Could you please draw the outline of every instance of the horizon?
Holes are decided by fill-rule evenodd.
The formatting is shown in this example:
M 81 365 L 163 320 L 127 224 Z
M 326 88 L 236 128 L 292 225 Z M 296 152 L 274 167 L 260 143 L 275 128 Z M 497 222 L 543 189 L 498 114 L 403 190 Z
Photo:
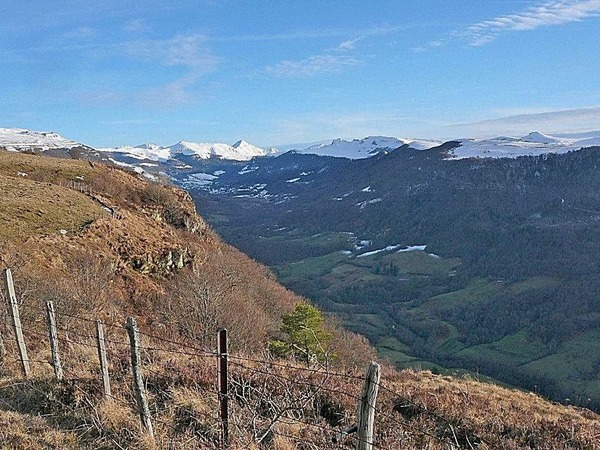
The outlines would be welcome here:
M 444 139 L 436 139 L 423 137 L 417 138 L 410 138 L 399 136 L 372 135 L 357 137 L 339 137 L 329 138 L 318 141 L 289 143 L 277 145 L 261 146 L 244 139 L 238 139 L 234 142 L 222 142 L 194 141 L 181 140 L 171 143 L 162 143 L 150 141 L 134 143 L 125 143 L 111 147 L 97 147 L 81 141 L 76 141 L 54 130 L 34 130 L 17 127 L 4 127 L 0 126 L 0 130 L 26 131 L 36 133 L 56 133 L 63 139 L 85 145 L 98 150 L 113 150 L 141 148 L 145 146 L 155 146 L 161 150 L 181 144 L 202 145 L 208 146 L 217 145 L 228 145 L 232 147 L 239 143 L 246 143 L 264 150 L 276 150 L 272 155 L 278 156 L 292 150 L 307 151 L 310 147 L 322 145 L 326 146 L 331 145 L 338 141 L 347 142 L 368 140 L 373 138 L 396 139 L 409 143 L 413 141 L 422 141 L 439 142 L 439 145 L 452 141 L 462 141 L 469 140 L 486 142 L 507 138 L 519 140 L 538 134 L 546 137 L 560 139 L 566 141 L 571 140 L 575 141 L 593 137 L 600 137 L 600 130 L 586 130 L 575 132 L 568 132 L 546 133 L 535 130 L 519 135 L 498 134 L 488 137 L 466 136 Z
M 374 135 L 403 138 L 449 140 L 461 137 L 486 138 L 503 135 L 519 137 L 534 131 L 551 134 L 600 130 L 600 87 L 593 73 L 600 63 L 594 37 L 600 30 L 600 0 L 530 1 L 495 0 L 487 2 L 466 1 L 453 8 L 443 2 L 383 1 L 368 5 L 356 1 L 333 6 L 314 2 L 233 2 L 229 0 L 184 1 L 172 5 L 150 0 L 141 5 L 122 5 L 113 0 L 99 2 L 59 0 L 50 5 L 37 0 L 23 4 L 5 4 L 0 19 L 0 50 L 5 68 L 0 77 L 0 96 L 4 100 L 0 115 L 0 126 L 53 131 L 76 141 L 103 148 L 154 142 L 235 142 L 241 139 L 264 148 L 328 141 L 338 138 L 357 139 Z

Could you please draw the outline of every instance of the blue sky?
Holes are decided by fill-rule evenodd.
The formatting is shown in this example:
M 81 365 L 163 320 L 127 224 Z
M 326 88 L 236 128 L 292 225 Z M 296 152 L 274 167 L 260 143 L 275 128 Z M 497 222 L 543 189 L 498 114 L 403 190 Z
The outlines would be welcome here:
M 152 142 L 168 145 L 180 140 L 233 143 L 240 138 L 264 146 L 379 134 L 402 137 L 447 139 L 468 136 L 520 135 L 533 130 L 548 132 L 600 129 L 600 48 L 600 0 L 451 0 L 371 0 L 263 0 L 182 0 L 164 1 L 64 0 L 19 2 L 8 0 L 0 2 L 0 126 L 56 131 L 69 138 L 99 147 Z

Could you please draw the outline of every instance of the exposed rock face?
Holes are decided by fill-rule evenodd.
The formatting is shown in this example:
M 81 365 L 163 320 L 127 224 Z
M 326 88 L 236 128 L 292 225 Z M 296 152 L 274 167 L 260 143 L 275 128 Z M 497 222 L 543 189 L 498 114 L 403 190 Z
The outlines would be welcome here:
M 141 273 L 149 275 L 168 276 L 174 272 L 183 268 L 194 261 L 194 256 L 189 248 L 175 248 L 158 255 L 147 254 L 142 257 L 137 257 L 131 260 L 130 264 L 133 269 Z

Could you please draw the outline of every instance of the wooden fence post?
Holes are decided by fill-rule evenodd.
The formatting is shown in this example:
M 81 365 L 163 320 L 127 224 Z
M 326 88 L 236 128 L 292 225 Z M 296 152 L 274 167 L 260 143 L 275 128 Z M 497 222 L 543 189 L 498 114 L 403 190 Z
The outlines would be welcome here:
M 31 374 L 28 355 L 23 335 L 23 331 L 20 319 L 19 311 L 17 302 L 11 270 L 6 268 L 3 273 L 6 287 L 7 299 L 12 321 L 19 353 L 19 358 L 21 363 L 23 374 L 26 378 L 29 378 Z
M 4 339 L 2 334 L 2 330 L 0 328 L 0 375 L 3 375 L 5 358 L 6 358 L 6 349 L 4 343 Z
M 107 358 L 106 351 L 104 335 L 103 324 L 101 320 L 96 320 L 96 327 L 97 347 L 100 365 L 100 370 L 102 379 L 103 387 L 104 399 L 107 400 L 111 397 L 111 392 Z
M 373 431 L 375 412 L 375 406 L 379 387 L 380 375 L 380 367 L 377 363 L 372 362 L 367 370 L 363 387 L 357 409 L 357 417 L 358 439 L 356 446 L 356 450 L 372 450 L 374 441 Z
M 64 376 L 63 371 L 62 365 L 60 359 L 58 343 L 58 336 L 56 324 L 56 320 L 54 306 L 52 301 L 48 301 L 46 304 L 47 315 L 49 331 L 49 337 L 51 348 L 52 359 L 52 363 L 57 381 L 62 381 Z
M 222 448 L 227 448 L 229 444 L 228 404 L 228 334 L 226 329 L 223 328 L 218 331 L 218 346 L 217 350 L 218 356 L 218 386 L 219 392 L 220 414 L 221 423 L 222 427 L 221 432 L 221 442 Z
M 143 427 L 152 439 L 154 441 L 154 435 L 149 408 L 146 396 L 145 387 L 143 381 L 141 370 L 141 360 L 139 348 L 139 337 L 137 325 L 135 319 L 132 317 L 128 317 L 126 327 L 129 335 L 131 351 L 131 359 L 134 385 L 140 418 L 141 423 Z

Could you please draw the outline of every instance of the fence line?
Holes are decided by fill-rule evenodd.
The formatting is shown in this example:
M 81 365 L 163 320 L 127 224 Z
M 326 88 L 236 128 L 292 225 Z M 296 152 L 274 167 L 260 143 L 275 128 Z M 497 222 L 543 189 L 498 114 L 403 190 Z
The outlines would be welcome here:
M 304 386 L 313 390 L 312 397 L 320 391 L 324 391 L 346 396 L 362 404 L 364 409 L 369 410 L 371 415 L 385 418 L 410 431 L 432 438 L 453 448 L 460 445 L 444 437 L 418 428 L 403 420 L 399 420 L 395 411 L 388 412 L 375 405 L 375 397 L 365 398 L 365 393 L 359 395 L 325 385 L 331 377 L 357 381 L 365 379 L 357 375 L 289 364 L 268 359 L 260 359 L 237 355 L 229 355 L 226 346 L 220 340 L 217 352 L 175 340 L 137 330 L 137 338 L 130 337 L 130 345 L 126 342 L 102 337 L 102 342 L 113 344 L 119 349 L 130 348 L 138 405 L 135 407 L 113 395 L 110 390 L 106 357 L 106 348 L 103 362 L 99 348 L 100 338 L 97 327 L 100 321 L 55 310 L 50 301 L 46 308 L 32 304 L 23 305 L 42 314 L 46 311 L 50 335 L 43 334 L 30 329 L 25 331 L 20 321 L 15 321 L 14 316 L 19 317 L 18 306 L 14 296 L 8 289 L 8 278 L 5 270 L 5 282 L 7 286 L 9 305 L 17 306 L 15 310 L 11 310 L 13 321 L 0 320 L 15 329 L 15 337 L 6 337 L 11 341 L 16 342 L 19 352 L 18 363 L 25 361 L 38 364 L 46 364 L 55 369 L 59 383 L 63 378 L 64 374 L 59 375 L 60 360 L 58 354 L 58 343 L 61 334 L 68 333 L 63 339 L 70 344 L 86 346 L 97 350 L 98 354 L 102 378 L 104 398 L 116 400 L 126 404 L 139 414 L 144 427 L 152 437 L 152 425 L 150 421 L 150 411 L 147 401 L 142 400 L 144 384 L 140 370 L 142 365 L 139 351 L 153 351 L 184 355 L 199 358 L 213 358 L 217 361 L 222 361 L 224 356 L 229 358 L 229 365 L 248 372 L 275 378 L 290 384 Z M 221 445 L 226 448 L 229 441 L 229 415 L 227 404 L 234 396 L 228 392 L 229 381 L 222 365 L 218 371 L 218 390 L 212 391 L 197 384 L 195 387 L 216 397 L 220 402 L 220 420 L 205 412 L 189 410 L 185 411 L 195 417 L 199 414 L 214 421 L 221 420 Z M 21 344 L 24 344 L 24 336 L 34 336 L 46 339 L 50 336 L 52 357 L 51 361 L 32 360 L 21 353 Z M 266 420 L 273 420 L 266 433 L 301 441 L 301 437 L 284 434 L 274 427 L 278 424 L 296 424 L 315 428 L 325 432 L 340 435 L 340 430 L 297 419 L 285 413 L 274 417 L 262 417 Z M 76 320 L 95 324 L 97 335 L 88 334 L 77 328 L 65 328 L 60 319 L 63 316 Z M 377 448 L 372 432 L 364 431 L 364 427 L 372 427 L 372 424 L 358 427 L 365 433 L 352 437 L 357 443 L 357 449 L 366 449 Z M 370 382 L 371 387 L 401 398 L 406 401 L 410 401 L 386 386 L 377 378 Z M 420 405 L 423 413 L 441 421 L 455 433 L 450 421 Z M 307 378 L 293 378 L 274 371 L 277 367 L 307 374 Z M 140 345 L 140 337 L 172 345 L 176 348 L 154 345 Z M 121 331 L 136 328 L 135 324 L 130 327 L 108 322 L 102 325 Z M 144 364 L 143 370 L 157 377 L 165 376 Z M 23 368 L 25 378 L 31 377 L 31 368 L 27 373 Z M 68 366 L 60 371 L 71 374 Z M 251 364 L 260 364 L 261 368 L 251 367 Z M 74 385 L 79 390 L 88 395 L 80 386 Z M 178 430 L 172 425 L 162 421 L 165 425 Z M 84 339 L 92 339 L 94 343 L 85 342 Z M 66 381 L 78 379 L 73 377 L 67 377 Z M 38 390 L 33 384 L 28 383 L 34 390 Z M 58 398 L 57 402 L 68 408 Z M 160 422 L 156 417 L 151 419 Z
M 316 373 L 331 376 L 355 380 L 361 381 L 365 378 L 358 376 L 337 372 L 328 371 L 316 369 L 303 367 L 294 367 L 294 369 L 306 372 Z M 290 364 L 279 363 L 273 360 L 262 360 L 235 355 L 229 355 L 230 359 L 246 361 L 247 362 L 252 362 L 262 364 L 267 364 L 271 366 L 286 368 L 290 368 Z

